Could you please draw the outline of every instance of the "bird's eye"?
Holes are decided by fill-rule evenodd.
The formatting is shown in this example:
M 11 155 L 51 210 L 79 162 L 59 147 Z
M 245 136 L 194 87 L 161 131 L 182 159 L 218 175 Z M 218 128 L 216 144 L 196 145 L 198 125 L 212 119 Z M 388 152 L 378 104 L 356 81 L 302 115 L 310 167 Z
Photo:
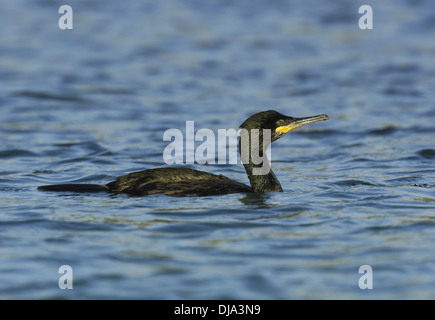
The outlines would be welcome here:
M 276 122 L 276 125 L 279 127 L 284 125 L 284 121 L 282 120 L 280 120 Z

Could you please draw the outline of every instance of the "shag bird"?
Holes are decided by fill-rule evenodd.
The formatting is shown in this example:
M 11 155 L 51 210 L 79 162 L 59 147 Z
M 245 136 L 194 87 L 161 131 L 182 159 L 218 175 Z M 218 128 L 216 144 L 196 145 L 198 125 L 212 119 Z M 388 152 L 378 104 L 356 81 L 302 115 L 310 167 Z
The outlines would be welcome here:
M 247 135 L 247 143 L 243 143 L 242 134 L 239 144 L 239 152 L 250 182 L 251 186 L 232 180 L 222 175 L 217 175 L 189 168 L 177 167 L 158 168 L 135 172 L 119 177 L 115 180 L 105 185 L 91 184 L 67 184 L 40 186 L 38 190 L 69 192 L 105 192 L 117 194 L 123 193 L 134 196 L 142 196 L 160 193 L 175 197 L 221 195 L 235 193 L 252 193 L 283 192 L 282 188 L 277 178 L 269 166 L 269 162 L 266 155 L 268 144 L 282 137 L 290 131 L 304 125 L 330 119 L 325 114 L 301 118 L 287 116 L 272 110 L 257 113 L 251 116 L 240 126 Z M 259 163 L 259 158 L 264 160 Z

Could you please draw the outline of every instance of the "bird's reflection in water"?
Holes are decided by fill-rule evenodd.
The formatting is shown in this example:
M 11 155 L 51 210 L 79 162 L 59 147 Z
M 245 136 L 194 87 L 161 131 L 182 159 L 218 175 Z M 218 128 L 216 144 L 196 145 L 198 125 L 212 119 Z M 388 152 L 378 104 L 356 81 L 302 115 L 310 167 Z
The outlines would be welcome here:
M 268 205 L 268 201 L 271 197 L 272 196 L 268 193 L 245 193 L 244 196 L 239 199 L 240 202 L 245 205 L 250 206 L 255 206 L 259 208 L 268 208 L 273 206 L 269 204 Z

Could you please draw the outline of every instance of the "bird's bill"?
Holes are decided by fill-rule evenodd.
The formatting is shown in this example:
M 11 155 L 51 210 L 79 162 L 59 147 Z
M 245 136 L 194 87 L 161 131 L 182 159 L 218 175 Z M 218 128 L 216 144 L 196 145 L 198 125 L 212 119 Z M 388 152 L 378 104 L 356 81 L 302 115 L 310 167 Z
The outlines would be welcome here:
M 277 127 L 275 131 L 278 132 L 288 133 L 290 131 L 305 125 L 320 121 L 324 121 L 329 119 L 328 115 L 324 114 L 313 116 L 309 117 L 299 118 L 294 118 L 294 120 L 289 124 L 278 127 Z

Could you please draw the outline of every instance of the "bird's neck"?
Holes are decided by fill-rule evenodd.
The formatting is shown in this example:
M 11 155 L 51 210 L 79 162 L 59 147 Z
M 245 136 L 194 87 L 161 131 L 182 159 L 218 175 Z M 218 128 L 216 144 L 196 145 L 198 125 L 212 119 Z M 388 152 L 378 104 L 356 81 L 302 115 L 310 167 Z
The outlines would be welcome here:
M 275 192 L 283 192 L 282 188 L 279 182 L 271 168 L 266 153 L 267 145 L 263 147 L 262 139 L 257 150 L 253 149 L 251 143 L 244 144 L 239 141 L 239 150 L 242 160 L 244 166 L 251 184 L 252 191 L 256 193 Z

